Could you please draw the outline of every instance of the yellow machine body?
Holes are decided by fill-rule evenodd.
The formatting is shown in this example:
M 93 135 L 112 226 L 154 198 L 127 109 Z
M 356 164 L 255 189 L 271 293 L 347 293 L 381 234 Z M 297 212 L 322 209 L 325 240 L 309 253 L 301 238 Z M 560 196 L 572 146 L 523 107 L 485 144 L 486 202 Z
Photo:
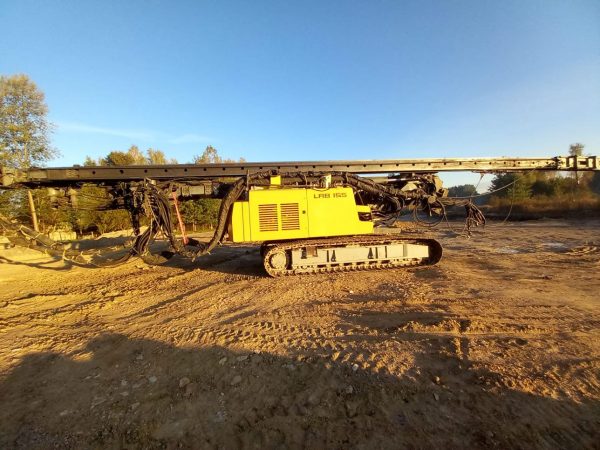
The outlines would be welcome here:
M 277 186 L 276 182 L 267 188 L 249 190 L 248 201 L 238 201 L 233 204 L 229 233 L 232 242 L 259 242 L 337 236 L 373 234 L 373 224 L 369 206 L 357 205 L 351 187 L 336 187 L 324 189 L 316 188 L 290 188 Z

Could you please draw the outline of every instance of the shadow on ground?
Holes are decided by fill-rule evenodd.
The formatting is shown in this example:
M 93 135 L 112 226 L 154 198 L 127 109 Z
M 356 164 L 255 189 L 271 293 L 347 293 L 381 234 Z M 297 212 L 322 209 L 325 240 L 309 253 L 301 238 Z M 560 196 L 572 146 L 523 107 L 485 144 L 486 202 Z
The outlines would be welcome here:
M 575 448 L 592 447 L 598 443 L 599 402 L 577 403 L 526 394 L 498 386 L 493 373 L 472 367 L 467 355 L 455 353 L 452 339 L 433 338 L 430 350 L 416 357 L 409 374 L 400 378 L 364 370 L 317 356 L 299 355 L 284 357 L 269 354 L 237 353 L 221 347 L 198 348 L 179 348 L 160 342 L 107 333 L 90 341 L 79 351 L 68 355 L 49 352 L 29 354 L 0 382 L 0 447 L 5 448 L 349 448 Z M 433 369 L 439 370 L 441 380 L 434 382 Z
M 251 278 L 256 277 L 268 277 L 263 265 L 259 246 L 227 244 L 216 248 L 209 254 L 199 257 L 196 261 L 192 261 L 183 257 L 176 255 L 165 264 L 167 266 L 180 268 L 187 270 L 201 269 L 210 272 L 215 272 L 233 275 L 238 275 Z
M 262 263 L 258 246 L 238 245 L 226 245 L 215 248 L 210 254 L 201 256 L 195 261 L 175 254 L 171 259 L 166 261 L 162 266 L 182 269 L 186 271 L 200 269 L 210 272 L 215 272 L 246 277 L 268 277 Z M 40 262 L 31 258 L 22 258 L 13 250 L 8 256 L 0 254 L 0 265 L 5 264 L 26 266 L 44 270 L 57 271 L 67 271 L 75 267 L 79 267 L 92 270 L 100 269 L 92 264 L 80 263 L 54 256 L 45 255 L 42 248 L 33 255 L 46 259 Z M 110 267 L 109 260 L 117 260 L 126 254 L 129 249 L 103 249 L 99 247 L 99 254 L 92 259 L 97 263 Z M 169 247 L 163 243 L 157 243 L 151 247 L 152 252 L 157 254 Z M 133 256 L 129 261 L 141 265 L 147 264 L 139 258 Z
M 78 265 L 66 260 L 63 260 L 62 258 L 52 257 L 48 257 L 49 259 L 45 261 L 41 262 L 27 261 L 28 260 L 21 261 L 17 259 L 14 259 L 3 256 L 0 255 L 0 264 L 20 265 L 34 268 L 39 269 L 55 271 L 62 271 L 69 270 L 73 267 Z M 41 252 L 40 257 L 44 256 Z

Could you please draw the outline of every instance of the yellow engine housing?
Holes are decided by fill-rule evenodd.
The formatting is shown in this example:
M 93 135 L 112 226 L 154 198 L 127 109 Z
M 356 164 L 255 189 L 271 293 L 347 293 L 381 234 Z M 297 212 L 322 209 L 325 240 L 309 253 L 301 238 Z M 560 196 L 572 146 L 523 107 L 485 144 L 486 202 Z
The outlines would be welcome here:
M 229 236 L 233 242 L 258 242 L 336 236 L 373 234 L 373 224 L 369 206 L 357 205 L 352 188 L 346 187 L 337 187 L 324 189 L 314 188 L 289 188 L 272 186 L 268 188 L 249 190 L 248 201 L 238 201 L 234 203 L 229 230 Z M 359 212 L 363 217 L 362 221 Z

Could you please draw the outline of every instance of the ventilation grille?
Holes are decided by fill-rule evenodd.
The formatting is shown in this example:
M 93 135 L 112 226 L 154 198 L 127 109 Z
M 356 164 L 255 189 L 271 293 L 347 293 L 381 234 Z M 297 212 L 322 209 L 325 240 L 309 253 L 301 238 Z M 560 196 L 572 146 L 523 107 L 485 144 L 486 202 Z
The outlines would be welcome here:
M 281 230 L 300 230 L 299 207 L 298 203 L 285 203 L 280 205 L 281 215 Z
M 258 206 L 259 220 L 259 228 L 260 232 L 285 231 L 300 230 L 299 203 L 283 203 L 279 205 L 279 215 L 278 212 L 278 204 L 262 204 Z M 281 228 L 279 228 L 279 220 L 281 220 Z
M 278 223 L 277 204 L 262 204 L 258 206 L 259 212 L 259 228 L 260 232 L 278 231 Z

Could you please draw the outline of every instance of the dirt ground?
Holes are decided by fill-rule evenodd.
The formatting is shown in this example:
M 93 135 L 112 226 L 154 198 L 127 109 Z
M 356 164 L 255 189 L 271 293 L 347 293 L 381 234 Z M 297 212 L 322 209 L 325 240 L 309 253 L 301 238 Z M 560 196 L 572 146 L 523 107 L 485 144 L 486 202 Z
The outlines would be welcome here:
M 444 229 L 428 234 L 442 240 L 446 255 L 437 267 L 294 277 L 274 279 L 264 275 L 257 247 L 221 247 L 196 264 L 175 257 L 167 266 L 149 267 L 137 259 L 117 268 L 87 268 L 56 261 L 33 251 L 0 250 L 0 448 L 393 448 L 600 448 L 600 221 L 571 222 L 547 220 L 488 226 L 469 240 Z

